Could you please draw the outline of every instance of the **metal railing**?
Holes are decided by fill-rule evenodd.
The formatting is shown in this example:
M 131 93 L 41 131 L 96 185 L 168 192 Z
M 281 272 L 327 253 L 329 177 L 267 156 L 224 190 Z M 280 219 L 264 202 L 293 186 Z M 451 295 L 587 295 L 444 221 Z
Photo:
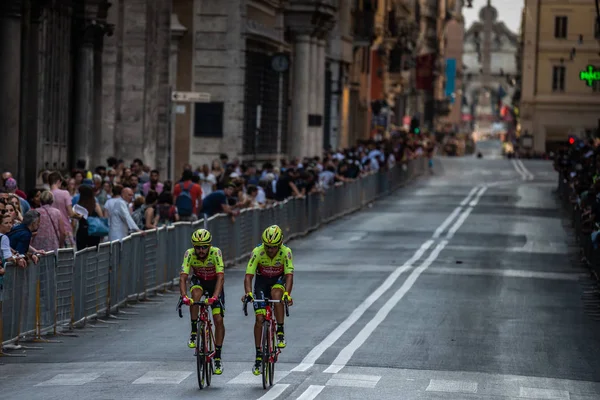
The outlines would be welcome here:
M 178 222 L 168 226 L 132 234 L 120 241 L 101 243 L 98 248 L 87 248 L 76 252 L 72 249 L 61 249 L 41 257 L 37 265 L 30 263 L 25 269 L 7 264 L 0 296 L 0 334 L 3 344 L 16 343 L 24 339 L 42 340 L 42 335 L 63 333 L 76 327 L 83 327 L 88 320 L 111 316 L 129 302 L 140 301 L 178 285 L 180 267 L 185 250 L 191 247 L 190 238 L 193 231 L 204 226 L 205 220 L 194 222 Z M 226 265 L 232 265 L 246 258 L 258 243 L 264 227 L 276 223 L 281 227 L 287 240 L 304 235 L 331 221 L 358 210 L 380 197 L 388 194 L 427 170 L 427 159 L 420 158 L 412 161 L 404 168 L 399 165 L 388 171 L 375 172 L 355 181 L 330 188 L 323 194 L 314 194 L 301 198 L 292 198 L 262 209 L 245 209 L 234 219 L 222 213 L 207 219 L 206 224 L 212 234 L 214 246 L 221 248 Z

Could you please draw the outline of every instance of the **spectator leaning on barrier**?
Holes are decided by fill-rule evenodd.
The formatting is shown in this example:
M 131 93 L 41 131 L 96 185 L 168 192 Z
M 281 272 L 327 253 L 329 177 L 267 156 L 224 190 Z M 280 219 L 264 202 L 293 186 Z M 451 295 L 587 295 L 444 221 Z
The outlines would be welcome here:
M 40 215 L 38 211 L 34 210 L 29 210 L 23 217 L 23 221 L 21 224 L 13 226 L 13 228 L 6 234 L 9 238 L 11 248 L 15 250 L 18 254 L 31 260 L 36 264 L 39 260 L 36 254 L 41 253 L 31 246 L 31 241 L 34 235 L 36 234 L 39 227 Z
M 11 230 L 12 224 L 10 217 L 5 214 L 0 214 L 0 251 L 1 261 L 0 267 L 2 267 L 0 273 L 3 276 L 5 272 L 4 268 L 6 263 L 11 262 L 16 264 L 21 267 L 25 267 L 26 263 L 25 259 L 18 257 L 14 256 L 10 246 L 10 241 L 6 234 Z
M 236 188 L 236 186 L 232 184 L 228 184 L 223 190 L 218 190 L 205 197 L 202 204 L 202 212 L 205 218 L 207 218 L 220 213 L 225 213 L 234 216 L 239 214 L 239 210 L 235 209 L 228 204 L 228 199 L 231 198 Z

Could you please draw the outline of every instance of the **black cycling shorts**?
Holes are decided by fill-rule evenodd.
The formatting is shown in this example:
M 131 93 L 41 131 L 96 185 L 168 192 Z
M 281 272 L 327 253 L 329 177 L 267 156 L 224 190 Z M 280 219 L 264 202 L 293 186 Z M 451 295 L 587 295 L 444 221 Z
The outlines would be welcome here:
M 271 292 L 272 288 L 276 285 L 282 286 L 284 291 L 286 282 L 285 275 L 281 275 L 277 277 L 269 278 L 265 277 L 261 275 L 256 275 L 255 279 L 254 288 L 253 294 L 255 299 L 262 299 L 262 293 L 267 298 L 271 298 Z M 253 302 L 255 312 L 259 310 L 264 310 L 265 306 L 265 303 L 261 303 Z
M 217 280 L 209 280 L 211 281 L 203 280 L 193 275 L 192 275 L 191 279 L 191 283 L 190 292 L 191 294 L 192 289 L 197 287 L 201 287 L 204 292 L 208 292 L 208 297 L 212 296 L 215 290 Z M 223 288 L 217 300 L 211 307 L 213 315 L 218 314 L 224 315 L 225 305 L 224 288 Z

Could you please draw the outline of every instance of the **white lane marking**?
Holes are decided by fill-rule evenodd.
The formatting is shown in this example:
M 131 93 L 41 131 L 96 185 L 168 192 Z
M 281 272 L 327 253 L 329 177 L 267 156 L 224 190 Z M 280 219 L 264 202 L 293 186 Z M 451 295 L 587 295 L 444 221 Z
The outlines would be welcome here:
M 520 168 L 520 164 L 519 166 L 515 159 L 511 159 L 511 162 L 513 166 L 517 173 L 521 176 L 522 180 L 526 180 L 526 176 Z
M 462 225 L 473 210 L 473 207 L 470 207 L 464 211 L 460 216 L 452 227 L 451 227 L 446 236 L 446 239 L 451 239 L 458 230 Z
M 307 354 L 300 364 L 293 368 L 290 372 L 302 372 L 306 371 L 313 366 L 320 356 L 340 338 L 366 311 L 374 302 L 378 299 L 392 286 L 402 273 L 412 267 L 412 264 L 419 260 L 425 252 L 434 242 L 434 240 L 427 240 L 408 261 L 398 268 L 362 303 L 339 325 L 324 339 Z M 461 203 L 467 204 L 481 186 L 476 186 L 471 190 L 467 196 Z M 462 224 L 468 215 L 468 213 L 463 219 L 460 224 Z M 456 229 L 461 225 L 455 225 Z M 446 222 L 445 220 L 442 225 Z
M 440 236 L 443 232 L 454 219 L 462 210 L 462 207 L 458 207 L 453 210 L 453 211 L 436 230 L 433 235 L 434 236 L 431 237 L 435 239 L 440 237 Z
M 359 347 L 363 345 L 368 338 L 380 324 L 384 321 L 387 316 L 396 305 L 412 287 L 418 278 L 437 258 L 448 242 L 445 240 L 438 244 L 423 263 L 410 274 L 402 285 L 379 310 L 376 314 L 344 349 L 342 349 L 334 361 L 324 372 L 327 373 L 337 373 L 345 366 Z
M 517 162 L 520 165 L 521 169 L 525 175 L 526 178 L 525 179 L 530 181 L 534 179 L 534 175 L 527 169 L 522 161 L 523 160 L 518 159 Z
M 97 379 L 102 375 L 99 373 L 68 373 L 66 374 L 57 374 L 52 378 L 46 381 L 38 383 L 34 386 L 76 386 L 83 385 Z
M 544 389 L 524 387 L 520 387 L 519 397 L 531 399 L 551 399 L 570 400 L 570 392 L 562 390 Z
M 412 267 L 412 264 L 419 260 L 425 252 L 435 241 L 429 240 L 422 245 L 408 261 L 394 271 L 384 282 L 339 325 L 322 341 L 310 351 L 308 355 L 303 359 L 301 363 L 290 371 L 299 372 L 305 371 L 312 367 L 319 357 L 341 337 L 367 310 L 373 303 L 377 300 L 392 286 L 402 273 Z
M 493 187 L 506 185 L 511 184 L 516 184 L 518 180 L 512 179 L 509 180 L 499 181 L 486 184 L 486 187 Z
M 131 383 L 133 384 L 179 384 L 193 373 L 189 371 L 149 371 Z
M 327 386 L 350 387 L 368 388 L 372 389 L 376 387 L 377 384 L 381 378 L 381 376 L 366 375 L 344 374 L 335 374 L 326 384 Z
M 252 372 L 248 371 L 244 371 L 239 374 L 235 377 L 228 381 L 227 384 L 255 384 L 261 381 L 261 376 L 255 376 Z M 277 371 L 274 378 L 274 383 L 276 383 L 288 375 L 291 371 Z
M 315 399 L 318 395 L 325 387 L 326 386 L 318 385 L 311 385 L 295 400 L 311 400 Z
M 288 384 L 275 384 L 271 389 L 258 399 L 259 400 L 274 400 L 282 394 L 290 385 Z
M 467 197 L 461 201 L 460 205 L 463 206 L 467 204 L 470 200 L 471 198 L 475 193 L 478 190 L 479 186 L 477 186 L 473 188 L 472 189 L 469 193 Z
M 470 207 L 475 207 L 478 203 L 481 197 L 487 190 L 487 186 L 485 186 L 481 188 L 475 197 L 469 204 Z
M 436 274 L 436 273 L 443 274 L 468 275 L 489 275 L 513 278 L 536 279 L 558 280 L 569 281 L 578 281 L 580 275 L 573 273 L 548 272 L 528 271 L 524 270 L 502 269 L 474 268 L 450 267 L 432 267 L 427 270 L 427 273 Z
M 431 379 L 426 391 L 442 392 L 465 393 L 477 393 L 478 387 L 478 383 L 476 382 L 465 381 L 449 380 L 443 380 Z

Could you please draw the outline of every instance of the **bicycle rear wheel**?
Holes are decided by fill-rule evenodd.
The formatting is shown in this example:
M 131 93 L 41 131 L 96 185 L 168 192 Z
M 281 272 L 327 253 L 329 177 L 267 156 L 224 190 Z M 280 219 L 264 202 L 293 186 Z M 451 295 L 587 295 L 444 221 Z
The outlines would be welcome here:
M 262 379 L 263 389 L 267 389 L 267 384 L 270 371 L 270 362 L 269 358 L 270 358 L 269 333 L 269 322 L 265 321 L 263 322 L 262 343 L 262 361 L 261 365 Z
M 202 324 L 196 338 L 196 356 L 197 376 L 198 384 L 200 389 L 203 389 L 205 383 L 204 378 L 205 357 L 204 354 L 205 353 L 203 336 L 204 328 L 204 324 Z

